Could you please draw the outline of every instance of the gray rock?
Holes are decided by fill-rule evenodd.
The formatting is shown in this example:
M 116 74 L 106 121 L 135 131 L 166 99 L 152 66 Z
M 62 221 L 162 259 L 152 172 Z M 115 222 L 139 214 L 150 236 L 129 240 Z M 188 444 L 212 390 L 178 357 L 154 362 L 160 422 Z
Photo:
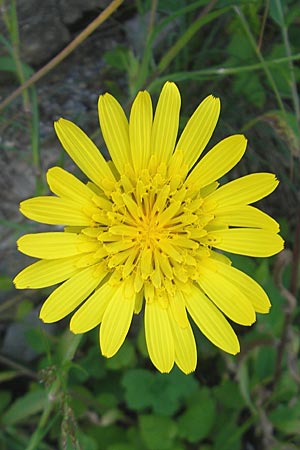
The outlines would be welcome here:
M 21 54 L 24 61 L 35 66 L 50 59 L 53 56 L 70 40 L 70 34 L 67 28 L 62 21 L 55 0 L 48 0 L 44 1 L 36 0 L 17 0 L 17 11 L 19 23 L 19 28 L 21 47 Z
M 59 0 L 58 3 L 60 14 L 62 21 L 66 24 L 72 24 L 77 21 L 81 18 L 83 14 L 89 11 L 94 11 L 96 12 L 106 8 L 109 4 L 111 0 L 84 0 L 86 1 L 78 0 Z

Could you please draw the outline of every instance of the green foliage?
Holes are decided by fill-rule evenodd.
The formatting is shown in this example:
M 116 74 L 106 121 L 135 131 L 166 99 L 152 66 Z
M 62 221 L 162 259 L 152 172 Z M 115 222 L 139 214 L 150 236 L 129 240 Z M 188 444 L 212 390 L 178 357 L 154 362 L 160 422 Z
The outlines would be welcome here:
M 179 416 L 178 422 L 179 436 L 191 443 L 195 443 L 199 442 L 208 436 L 209 436 L 216 418 L 216 404 L 208 388 L 203 388 L 199 390 L 187 404 L 187 409 L 183 414 Z
M 7 426 L 15 425 L 19 423 L 27 420 L 31 415 L 36 414 L 42 411 L 45 406 L 46 402 L 46 396 L 45 391 L 41 389 L 34 390 L 36 391 L 29 392 L 22 397 L 18 398 L 5 412 L 2 417 L 2 423 Z
M 262 260 L 232 255 L 232 264 L 252 277 L 268 292 L 272 305 L 269 315 L 259 315 L 256 323 L 250 328 L 235 327 L 241 343 L 241 354 L 233 358 L 210 346 L 200 333 L 196 332 L 199 360 L 196 372 L 187 376 L 175 368 L 169 375 L 157 373 L 148 360 L 143 329 L 133 329 L 120 350 L 112 359 L 106 359 L 99 354 L 98 329 L 81 338 L 67 331 L 67 322 L 54 328 L 30 322 L 28 318 L 35 306 L 43 301 L 49 290 L 31 294 L 27 290 L 22 299 L 16 295 L 9 276 L 0 270 L 0 290 L 1 334 L 13 324 L 25 325 L 21 343 L 32 353 L 28 359 L 22 359 L 23 354 L 0 353 L 0 450 L 238 450 L 251 448 L 262 449 L 265 442 L 271 442 L 269 450 L 297 450 L 300 446 L 299 354 L 299 305 L 294 305 L 290 297 L 299 295 L 299 250 L 295 246 L 293 258 L 286 260 L 282 274 L 275 258 Z M 235 170 L 239 173 L 259 170 L 274 171 L 281 181 L 281 191 L 274 193 L 274 203 L 265 202 L 264 206 L 279 222 L 288 248 L 294 248 L 299 200 L 300 114 L 298 88 L 300 79 L 299 60 L 299 5 L 296 0 L 252 1 L 219 0 L 215 2 L 177 0 L 147 0 L 125 5 L 114 23 L 124 35 L 124 23 L 129 18 L 135 20 L 136 30 L 132 39 L 127 38 L 102 54 L 105 65 L 105 88 L 116 94 L 123 104 L 129 104 L 138 90 L 147 88 L 155 97 L 165 80 L 177 81 L 183 93 L 185 120 L 203 97 L 212 92 L 221 97 L 223 112 L 216 133 L 221 137 L 245 131 L 250 144 L 245 158 Z M 14 0 L 0 1 L 0 8 L 5 30 L 0 32 L 0 75 L 10 76 L 15 83 L 22 84 L 35 72 L 21 58 L 16 4 Z M 23 94 L 21 112 L 30 110 L 24 131 L 31 137 L 31 165 L 36 175 L 37 194 L 42 191 L 39 145 L 39 110 L 42 100 L 37 97 L 36 89 L 32 87 Z M 27 226 L 1 218 L 0 225 L 13 232 L 24 233 Z M 1 138 L 5 138 L 6 129 L 10 123 L 10 110 L 4 110 L 0 120 Z M 16 163 L 24 156 L 16 154 Z M 21 126 L 14 120 L 13 127 Z
M 157 373 L 152 373 L 143 369 L 134 369 L 126 372 L 122 380 L 122 384 L 125 389 L 125 398 L 128 405 L 131 409 L 138 411 L 142 411 L 149 407 L 155 414 L 164 415 L 172 415 L 176 413 L 182 405 L 182 402 L 195 392 L 197 388 L 197 384 L 194 379 L 188 378 L 178 370 L 173 370 L 169 376 Z

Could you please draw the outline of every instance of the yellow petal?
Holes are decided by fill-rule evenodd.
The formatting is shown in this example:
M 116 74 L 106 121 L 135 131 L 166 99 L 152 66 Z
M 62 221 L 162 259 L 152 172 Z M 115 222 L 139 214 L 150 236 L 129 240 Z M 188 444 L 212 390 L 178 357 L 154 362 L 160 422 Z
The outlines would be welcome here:
M 192 318 L 202 332 L 214 345 L 231 354 L 235 354 L 239 352 L 240 348 L 238 340 L 232 328 L 223 315 L 216 307 L 203 293 L 200 289 L 193 285 L 189 294 L 185 295 L 187 308 Z
M 102 186 L 103 179 L 107 179 L 112 182 L 116 181 L 107 163 L 96 146 L 86 134 L 78 127 L 70 121 L 61 118 L 59 121 L 55 122 L 54 127 L 58 137 L 62 145 L 69 155 L 86 176 L 98 186 Z
M 254 309 L 250 301 L 240 290 L 240 289 L 217 272 L 206 269 L 203 266 L 197 282 L 205 293 L 225 315 L 235 322 L 244 325 L 250 325 L 255 322 L 256 318 Z
M 179 290 L 174 293 L 174 296 L 170 297 L 170 301 L 169 303 L 173 318 L 177 323 L 178 327 L 185 328 L 189 326 L 188 318 L 186 312 L 185 305 L 185 301 L 182 293 Z
M 95 268 L 92 266 L 82 270 L 69 279 L 52 292 L 43 305 L 40 312 L 40 317 L 44 322 L 49 323 L 55 322 L 67 316 L 71 312 L 90 295 L 92 291 L 96 288 L 99 283 L 99 278 L 94 276 Z
M 69 257 L 81 253 L 78 249 L 78 244 L 85 240 L 84 236 L 79 236 L 75 233 L 59 232 L 44 232 L 46 233 L 28 234 L 23 236 L 17 241 L 18 249 L 21 252 L 33 257 L 44 259 L 53 259 Z
M 220 274 L 232 283 L 236 285 L 241 292 L 249 299 L 253 306 L 256 312 L 261 313 L 268 313 L 270 309 L 271 304 L 267 295 L 261 286 L 257 282 L 247 275 L 239 270 L 231 266 L 217 262 L 218 266 L 218 270 Z
M 210 232 L 206 238 L 202 238 L 203 243 L 211 241 L 212 243 L 215 239 L 216 244 L 211 244 L 216 248 L 233 253 L 256 257 L 266 257 L 271 256 L 281 251 L 284 247 L 284 241 L 278 234 L 274 234 L 269 231 L 258 229 L 236 228 Z
M 128 122 L 124 112 L 121 106 L 115 98 L 107 93 L 100 96 L 98 104 L 99 118 L 102 134 L 114 164 L 119 173 L 124 173 L 124 169 L 127 164 L 132 164 L 132 160 L 130 152 L 129 135 L 129 131 Z
M 279 183 L 274 174 L 268 173 L 254 173 L 234 180 L 222 186 L 205 198 L 205 203 L 212 201 L 217 203 L 220 208 L 232 206 L 241 204 L 242 205 L 250 204 L 259 200 L 273 192 Z
M 84 214 L 78 204 L 70 200 L 56 197 L 44 196 L 39 197 L 33 198 L 24 201 L 20 203 L 20 210 L 24 216 L 35 221 L 47 224 L 58 225 L 91 226 L 91 218 Z
M 163 87 L 156 108 L 153 124 L 151 140 L 151 153 L 157 155 L 157 162 L 168 162 L 169 159 L 174 149 L 178 131 L 179 115 L 181 102 L 180 93 L 175 83 L 170 82 L 166 82 Z
M 47 175 L 47 181 L 50 188 L 52 192 L 61 197 L 65 197 L 77 202 L 86 203 L 90 201 L 94 195 L 93 191 L 90 189 L 73 175 L 63 169 L 59 167 L 53 167 L 48 170 Z
M 246 205 L 248 206 L 236 206 L 221 208 L 216 208 L 215 213 L 215 218 L 220 221 L 226 225 L 234 227 L 240 227 L 261 228 L 269 231 L 273 233 L 279 233 L 279 224 L 271 217 L 265 213 L 258 209 L 252 206 Z
M 243 135 L 233 135 L 224 139 L 213 147 L 199 162 L 188 177 L 186 183 L 187 185 L 194 184 L 200 187 L 205 186 L 219 179 L 233 168 L 241 159 L 246 149 L 247 141 Z
M 24 269 L 15 277 L 14 282 L 17 289 L 35 289 L 47 287 L 61 282 L 69 278 L 81 270 L 75 265 L 79 258 L 80 257 L 76 256 L 72 257 L 50 260 L 42 260 L 34 263 Z
M 122 284 L 115 292 L 110 301 L 105 311 L 100 329 L 100 345 L 103 356 L 110 357 L 116 354 L 126 338 L 132 319 L 135 303 L 135 294 L 127 297 L 126 286 Z
M 176 148 L 184 153 L 184 160 L 190 169 L 198 159 L 209 141 L 212 135 L 219 117 L 220 111 L 220 100 L 210 95 L 204 99 L 192 115 L 184 129 L 178 142 Z
M 171 309 L 168 309 L 169 318 L 169 322 L 170 322 L 174 340 L 175 352 L 175 362 L 181 371 L 188 374 L 194 371 L 196 367 L 197 359 L 197 352 L 196 345 L 193 333 L 189 322 L 185 328 L 180 327 L 174 317 L 172 313 Z
M 150 156 L 150 143 L 153 117 L 151 97 L 147 91 L 139 92 L 133 103 L 130 115 L 129 128 L 130 144 L 133 164 L 136 174 L 139 175 L 141 170 L 148 167 Z
M 146 302 L 145 313 L 145 334 L 147 347 L 151 361 L 158 370 L 163 373 L 169 373 L 174 365 L 175 354 L 174 341 L 167 310 L 162 308 L 155 300 L 153 303 Z
M 115 293 L 116 289 L 109 285 L 109 283 L 106 283 L 94 292 L 80 308 L 76 311 L 71 320 L 70 325 L 70 330 L 76 334 L 80 333 L 84 333 L 92 329 L 101 323 L 104 314 L 109 303 L 111 299 Z M 103 279 L 106 274 L 107 273 L 103 272 Z

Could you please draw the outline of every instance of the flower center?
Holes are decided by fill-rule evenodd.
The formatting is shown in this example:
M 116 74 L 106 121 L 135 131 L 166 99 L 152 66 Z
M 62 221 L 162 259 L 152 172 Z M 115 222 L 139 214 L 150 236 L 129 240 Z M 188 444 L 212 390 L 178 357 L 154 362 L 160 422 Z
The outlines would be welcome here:
M 152 176 L 145 169 L 138 180 L 123 175 L 113 191 L 107 195 L 106 199 L 98 200 L 99 214 L 93 215 L 97 231 L 97 239 L 99 246 L 95 256 L 104 261 L 107 268 L 111 273 L 111 282 L 118 282 L 125 279 L 131 278 L 135 291 L 139 292 L 143 287 L 161 292 L 166 292 L 166 296 L 172 295 L 177 284 L 184 284 L 196 277 L 196 270 L 203 256 L 208 256 L 210 252 L 209 248 L 200 241 L 207 233 L 205 228 L 214 217 L 202 211 L 203 199 L 199 193 L 194 194 L 177 179 L 170 179 L 158 173 Z

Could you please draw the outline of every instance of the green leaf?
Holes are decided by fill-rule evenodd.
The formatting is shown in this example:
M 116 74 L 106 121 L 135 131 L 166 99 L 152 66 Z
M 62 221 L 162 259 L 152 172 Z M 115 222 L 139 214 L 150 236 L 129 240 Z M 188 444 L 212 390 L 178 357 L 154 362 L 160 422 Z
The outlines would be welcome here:
M 165 450 L 172 449 L 177 430 L 175 423 L 168 417 L 151 415 L 142 415 L 140 417 L 139 424 L 142 438 L 146 445 L 147 449 L 152 450 Z
M 212 428 L 216 418 L 216 408 L 215 401 L 212 397 L 208 388 L 203 388 L 194 396 L 192 404 L 189 405 L 187 409 L 178 419 L 178 428 L 180 437 L 184 438 L 189 442 L 194 443 L 198 442 L 208 436 Z
M 222 408 L 225 407 L 229 409 L 229 410 L 233 409 L 235 412 L 240 410 L 244 406 L 244 402 L 239 389 L 237 383 L 230 380 L 225 380 L 220 384 L 213 389 L 214 395 L 217 401 L 220 402 Z
M 153 374 L 143 369 L 135 369 L 126 373 L 122 380 L 122 384 L 125 388 L 125 398 L 129 407 L 140 412 L 149 406 L 155 414 L 162 415 L 173 415 L 181 406 L 183 400 L 191 396 L 197 390 L 197 383 L 192 376 L 187 377 L 178 370 L 174 370 L 169 374 L 161 374 L 157 373 Z
M 13 287 L 13 283 L 12 282 L 11 277 L 8 276 L 4 274 L 0 274 L 0 291 L 4 291 L 6 292 L 10 291 Z
M 239 426 L 234 422 L 230 421 L 231 417 L 229 415 L 226 423 L 221 426 L 216 428 L 216 432 L 214 436 L 214 441 L 213 450 L 239 450 L 242 448 L 241 443 L 241 437 L 244 432 L 244 428 Z
M 14 379 L 14 378 L 19 376 L 19 372 L 18 371 L 8 370 L 6 371 L 2 371 L 0 374 L 0 383 Z
M 282 432 L 289 434 L 295 434 L 300 435 L 300 404 L 299 399 L 295 404 L 291 405 L 279 405 L 275 410 L 270 412 L 268 417 L 275 427 Z
M 78 438 L 79 444 L 78 448 L 92 450 L 98 450 L 99 448 L 97 441 L 93 438 L 87 434 L 83 433 L 80 429 L 80 431 L 78 431 Z M 74 444 L 71 443 L 70 450 L 74 450 Z
M 287 97 L 292 97 L 292 88 L 291 90 L 292 82 L 292 70 L 296 81 L 299 81 L 300 72 L 298 67 L 294 64 L 291 69 L 291 64 L 288 60 L 284 63 L 278 64 L 276 68 L 272 73 L 273 78 L 279 90 L 281 95 Z M 268 58 L 272 60 L 281 58 L 287 56 L 286 47 L 282 44 L 278 44 L 273 46 L 273 47 Z M 296 116 L 294 121 L 297 121 Z
M 125 428 L 115 425 L 109 425 L 107 426 L 90 426 L 85 428 L 85 434 L 94 439 L 98 442 L 98 449 L 108 449 L 108 447 L 119 442 L 127 442 Z M 84 449 L 88 449 L 88 447 L 84 447 Z
M 142 369 L 134 369 L 126 372 L 122 379 L 121 383 L 125 389 L 125 399 L 128 406 L 130 408 L 137 411 L 141 411 L 152 404 L 152 394 L 149 387 L 154 381 L 154 375 L 150 372 L 146 370 Z
M 166 415 L 171 415 L 177 412 L 182 405 L 182 403 L 196 391 L 198 386 L 194 376 L 187 376 L 176 368 L 174 368 L 170 374 L 164 374 L 156 373 L 155 380 L 151 387 L 153 412 L 157 414 Z
M 132 444 L 127 444 L 119 442 L 112 445 L 109 445 L 107 448 L 107 450 L 134 450 L 132 446 Z
M 271 378 L 274 374 L 275 367 L 276 355 L 277 350 L 269 346 L 263 346 L 259 348 L 259 349 L 254 362 L 255 376 L 257 383 L 259 384 Z
M 253 413 L 256 414 L 256 409 L 251 397 L 250 387 L 249 374 L 247 363 L 244 359 L 240 366 L 237 373 L 237 377 L 241 394 L 245 401 L 245 402 Z
M 247 73 L 242 73 L 237 76 L 234 82 L 233 87 L 234 92 L 239 95 L 243 96 L 253 105 L 261 109 L 264 106 L 266 98 L 265 89 L 261 83 L 260 78 L 258 74 L 252 72 L 251 74 Z
M 283 9 L 285 1 L 277 0 L 275 1 L 271 1 L 269 5 L 270 10 L 269 12 L 270 16 L 277 24 L 281 28 L 285 26 L 284 17 L 282 13 L 283 13 Z
M 127 71 L 129 70 L 130 62 L 130 51 L 127 47 L 119 45 L 110 50 L 105 52 L 103 56 L 105 62 L 112 67 L 123 71 Z
M 276 388 L 272 396 L 276 404 L 289 402 L 291 398 L 296 397 L 298 392 L 298 386 L 297 381 L 293 379 L 288 371 L 284 371 L 281 375 L 281 376 L 276 385 Z
M 0 390 L 0 412 L 4 411 L 10 402 L 12 396 L 10 392 L 11 391 L 6 391 L 2 390 L 1 392 Z
M 136 359 L 135 351 L 134 347 L 131 342 L 127 339 L 123 344 L 122 346 L 115 356 L 106 360 L 106 367 L 107 369 L 116 370 L 133 366 Z
M 117 407 L 118 403 L 118 398 L 113 393 L 103 392 L 97 397 L 97 401 L 99 402 L 100 407 L 100 411 L 105 411 L 109 409 L 113 409 Z
M 16 320 L 22 321 L 29 312 L 33 309 L 34 305 L 34 303 L 30 300 L 25 298 L 17 305 L 16 316 Z M 38 340 L 41 341 L 41 332 Z M 43 350 L 45 350 L 45 346 L 43 346 Z
M 260 116 L 260 120 L 268 123 L 273 129 L 279 138 L 285 142 L 294 156 L 299 157 L 300 155 L 299 147 L 300 143 L 300 138 L 299 127 L 296 115 L 288 112 L 283 113 L 282 111 L 276 110 L 272 110 Z M 290 87 L 290 80 L 289 82 L 288 82 Z
M 44 353 L 46 349 L 47 345 L 47 341 L 40 326 L 30 326 L 25 332 L 26 343 L 38 354 Z
M 75 379 L 75 382 L 84 382 L 90 378 L 100 380 L 104 378 L 106 374 L 106 369 L 104 360 L 99 353 L 99 349 L 98 346 L 89 346 L 85 356 L 80 360 L 80 364 L 79 368 L 80 370 L 73 370 L 77 368 L 74 364 L 70 374 L 72 380 Z
M 10 407 L 2 417 L 2 422 L 6 425 L 14 425 L 18 423 L 27 420 L 31 416 L 43 410 L 47 402 L 46 392 L 40 389 L 32 392 L 29 392 L 22 397 L 17 399 Z
M 17 70 L 14 58 L 11 56 L 1 56 L 0 59 L 0 71 L 6 71 L 10 72 L 17 73 Z M 32 75 L 33 71 L 30 66 L 26 65 L 28 64 L 21 63 L 22 69 L 26 78 L 28 78 Z
M 82 338 L 82 335 L 80 334 L 75 335 L 75 334 L 68 330 L 66 330 L 60 338 L 58 345 L 56 349 L 56 355 L 58 363 L 62 365 L 67 364 L 72 360 L 76 352 Z

